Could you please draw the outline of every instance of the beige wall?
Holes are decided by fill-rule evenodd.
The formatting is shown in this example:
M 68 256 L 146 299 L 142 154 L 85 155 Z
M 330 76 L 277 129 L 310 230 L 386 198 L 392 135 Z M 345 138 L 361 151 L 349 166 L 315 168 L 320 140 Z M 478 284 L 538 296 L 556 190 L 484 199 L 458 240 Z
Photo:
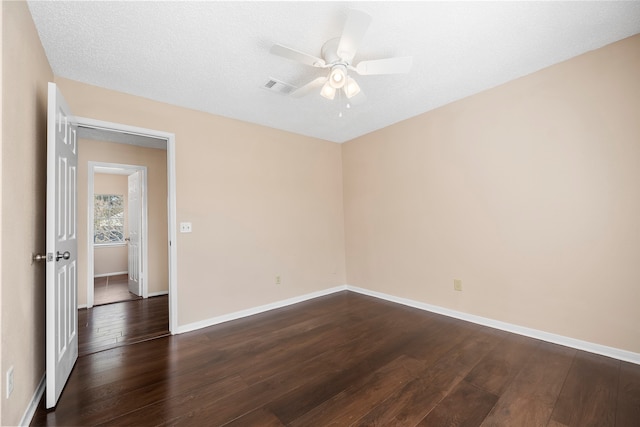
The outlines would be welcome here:
M 348 284 L 540 330 L 640 353 L 640 264 L 637 257 L 640 252 L 640 190 L 640 36 L 636 36 L 343 144 L 343 157 L 347 270 Z M 453 292 L 453 279 L 462 279 L 463 292 Z
M 108 246 L 102 246 L 98 245 L 94 247 L 94 277 L 100 277 L 118 274 L 125 274 L 128 270 L 128 249 L 126 245 Z M 85 305 L 86 303 L 86 294 L 85 296 Z
M 116 273 L 127 272 L 128 268 L 128 248 L 126 244 L 109 246 L 97 245 L 94 246 L 94 276 L 102 276 Z M 128 208 L 126 195 L 128 194 L 128 177 L 125 175 L 96 173 L 94 176 L 94 190 L 95 194 L 104 194 L 119 195 L 123 196 L 124 204 L 124 235 L 127 236 Z M 168 290 L 168 281 L 165 274 L 165 290 Z M 165 265 L 158 265 L 156 268 L 166 269 Z M 163 222 L 166 227 L 166 214 Z
M 193 233 L 177 235 L 179 326 L 339 285 L 345 284 L 341 146 L 335 144 L 152 101 L 60 78 L 55 79 L 74 113 L 80 116 L 174 133 L 176 137 L 177 222 L 192 221 Z M 282 284 L 276 286 L 275 275 L 281 275 Z
M 51 81 L 53 77 L 26 4 L 22 2 L 2 2 L 2 162 L 1 189 L 2 199 L 1 282 L 2 304 L 1 311 L 2 347 L 0 375 L 2 395 L 0 401 L 2 425 L 16 425 L 21 419 L 44 373 L 44 341 L 45 290 L 44 281 L 44 263 L 31 264 L 31 252 L 45 252 L 45 208 L 46 180 L 45 169 L 46 145 L 47 81 Z M 10 365 L 14 367 L 14 391 L 10 398 L 6 398 L 5 374 Z
M 150 294 L 168 291 L 168 238 L 167 207 L 167 179 L 166 150 L 139 147 L 131 145 L 84 139 L 79 139 L 78 179 L 78 249 L 79 253 L 78 262 L 78 305 L 86 305 L 87 263 L 87 224 L 88 162 L 92 161 L 142 166 L 147 166 L 148 240 L 148 290 Z M 66 92 L 60 87 L 71 109 L 74 108 Z M 93 254 L 97 256 L 105 249 L 96 249 Z M 124 257 L 126 263 L 126 246 Z M 128 270 L 125 263 L 124 271 Z M 93 186 L 100 185 L 99 181 Z M 125 181 L 127 177 L 121 176 Z M 123 191 L 128 191 L 126 186 Z M 96 269 L 94 265 L 94 274 Z

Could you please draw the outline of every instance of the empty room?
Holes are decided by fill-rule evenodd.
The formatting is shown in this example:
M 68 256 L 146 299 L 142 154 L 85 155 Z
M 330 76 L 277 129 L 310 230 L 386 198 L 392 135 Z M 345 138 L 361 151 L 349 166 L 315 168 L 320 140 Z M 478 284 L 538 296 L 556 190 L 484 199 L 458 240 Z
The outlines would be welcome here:
M 0 10 L 2 49 L 0 219 L 1 425 L 425 426 L 639 426 L 640 417 L 640 3 L 632 1 L 473 2 L 3 1 Z

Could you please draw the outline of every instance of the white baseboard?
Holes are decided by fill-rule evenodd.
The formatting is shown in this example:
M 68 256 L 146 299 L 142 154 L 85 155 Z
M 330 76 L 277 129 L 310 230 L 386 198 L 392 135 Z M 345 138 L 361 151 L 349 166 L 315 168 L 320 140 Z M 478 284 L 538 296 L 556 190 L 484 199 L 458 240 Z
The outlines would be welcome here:
M 155 292 L 148 293 L 148 297 L 152 297 L 164 295 L 168 295 L 169 294 L 168 289 L 167 291 L 163 291 Z
M 128 271 L 122 271 L 120 272 L 114 272 L 99 274 L 94 274 L 94 278 L 98 278 L 114 276 L 128 274 Z
M 423 310 L 470 322 L 505 331 L 597 354 L 640 365 L 640 354 L 629 351 L 580 340 L 564 336 L 487 318 L 421 302 L 349 285 L 343 285 L 324 290 L 236 312 L 180 326 L 176 330 L 176 334 L 188 332 L 279 308 L 338 292 L 346 290 Z
M 20 421 L 19 426 L 29 426 L 37 409 L 41 399 L 44 393 L 46 384 L 46 373 L 42 378 L 22 418 Z
M 392 302 L 474 323 L 509 332 L 589 352 L 629 362 L 640 365 L 640 354 L 624 350 L 593 343 L 521 326 L 478 316 L 445 308 L 391 295 L 352 286 L 346 285 L 347 290 L 378 298 Z
M 245 317 L 257 314 L 271 310 L 284 307 L 337 292 L 347 290 L 347 285 L 339 286 L 320 291 L 314 292 L 297 297 L 287 299 L 268 304 L 223 315 L 204 320 L 183 325 L 177 327 L 176 334 L 184 333 Z
M 87 308 L 87 304 L 80 304 L 79 306 L 78 304 L 78 309 L 85 309 Z

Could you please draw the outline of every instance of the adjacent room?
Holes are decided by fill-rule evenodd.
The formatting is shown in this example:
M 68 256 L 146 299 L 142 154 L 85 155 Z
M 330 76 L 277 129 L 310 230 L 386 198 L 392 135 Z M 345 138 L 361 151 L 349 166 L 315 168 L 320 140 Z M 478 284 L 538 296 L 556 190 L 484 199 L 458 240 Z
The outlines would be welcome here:
M 640 64 L 640 3 L 632 1 L 380 2 L 120 2 L 2 1 L 0 231 L 1 425 L 432 426 L 637 426 L 640 421 Z

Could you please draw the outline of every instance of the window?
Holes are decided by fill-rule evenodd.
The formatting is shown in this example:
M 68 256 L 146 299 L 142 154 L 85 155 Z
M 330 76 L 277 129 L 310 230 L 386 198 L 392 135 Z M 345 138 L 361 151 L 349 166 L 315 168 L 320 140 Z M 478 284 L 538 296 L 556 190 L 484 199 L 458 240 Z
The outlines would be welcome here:
M 101 194 L 95 195 L 94 206 L 94 244 L 103 244 L 124 243 L 124 195 Z

